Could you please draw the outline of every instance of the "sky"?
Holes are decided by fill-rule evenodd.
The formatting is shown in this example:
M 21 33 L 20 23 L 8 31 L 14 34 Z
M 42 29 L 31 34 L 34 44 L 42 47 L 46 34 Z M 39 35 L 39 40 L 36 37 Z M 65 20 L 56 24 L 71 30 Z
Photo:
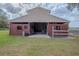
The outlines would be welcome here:
M 42 7 L 50 10 L 50 15 L 53 15 L 67 20 L 70 21 L 69 26 L 70 27 L 79 27 L 79 12 L 78 8 L 74 8 L 73 11 L 68 10 L 67 8 L 67 4 L 63 3 L 50 3 L 44 4 L 46 3 L 40 4 L 41 3 L 32 4 L 34 3 L 30 4 L 20 4 L 23 6 L 21 6 L 17 3 L 12 3 L 11 5 L 17 8 L 20 7 L 21 9 L 21 11 L 19 13 L 13 14 L 7 11 L 9 10 L 5 8 L 7 7 L 2 7 L 5 12 L 6 12 L 10 19 L 14 18 L 19 17 L 20 14 L 23 15 L 27 14 L 27 10 L 32 9 L 34 7 L 41 6 Z M 5 6 L 8 6 L 4 4 L 2 4 Z

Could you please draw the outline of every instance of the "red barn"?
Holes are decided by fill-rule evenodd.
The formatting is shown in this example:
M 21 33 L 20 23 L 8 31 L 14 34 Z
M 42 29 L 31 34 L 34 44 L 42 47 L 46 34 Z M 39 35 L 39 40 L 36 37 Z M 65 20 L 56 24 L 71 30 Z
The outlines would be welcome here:
M 37 7 L 32 9 L 26 12 L 28 12 L 28 15 L 23 16 L 10 21 L 10 35 L 26 35 L 24 36 L 35 34 L 45 34 L 51 36 L 53 36 L 58 35 L 58 36 L 62 35 L 67 36 L 68 34 L 68 29 L 69 21 L 65 20 L 55 16 L 50 15 L 50 10 L 45 9 L 40 7 Z

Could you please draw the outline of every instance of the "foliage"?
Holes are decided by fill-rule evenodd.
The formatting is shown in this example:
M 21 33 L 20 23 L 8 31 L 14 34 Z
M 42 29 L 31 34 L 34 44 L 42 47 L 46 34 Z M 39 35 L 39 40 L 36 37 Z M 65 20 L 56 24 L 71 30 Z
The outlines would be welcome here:
M 2 28 L 6 28 L 7 26 L 7 22 L 8 24 L 6 15 L 0 8 L 0 30 Z
M 68 3 L 68 4 L 67 8 L 72 11 L 74 8 L 78 8 L 79 10 L 79 3 Z

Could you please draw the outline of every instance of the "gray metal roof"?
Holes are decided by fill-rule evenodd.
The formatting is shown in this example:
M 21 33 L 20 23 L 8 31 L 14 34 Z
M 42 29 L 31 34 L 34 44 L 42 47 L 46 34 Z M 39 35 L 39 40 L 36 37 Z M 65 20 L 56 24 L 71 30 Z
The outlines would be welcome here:
M 70 22 L 68 21 L 63 19 L 49 14 L 46 15 L 42 12 L 44 12 L 44 9 L 42 8 L 35 8 L 32 10 L 36 10 L 36 12 L 34 13 L 29 14 L 15 19 L 10 21 L 11 22 Z M 42 11 L 42 9 L 43 9 L 43 10 Z

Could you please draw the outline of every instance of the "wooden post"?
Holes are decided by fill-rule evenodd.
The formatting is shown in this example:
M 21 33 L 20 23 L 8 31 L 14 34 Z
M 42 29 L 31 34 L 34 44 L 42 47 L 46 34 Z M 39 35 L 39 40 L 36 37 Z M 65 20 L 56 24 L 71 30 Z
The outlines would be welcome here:
M 25 36 L 25 32 L 23 30 L 22 32 L 22 36 Z
M 25 36 L 25 28 L 24 27 L 25 25 L 23 23 L 22 28 L 22 36 Z
M 54 27 L 52 25 L 52 38 L 54 35 Z
M 28 26 L 29 36 L 30 34 L 30 23 L 28 21 Z
M 48 26 L 49 24 L 47 22 L 47 28 L 46 32 L 47 30 L 47 36 L 48 34 Z

